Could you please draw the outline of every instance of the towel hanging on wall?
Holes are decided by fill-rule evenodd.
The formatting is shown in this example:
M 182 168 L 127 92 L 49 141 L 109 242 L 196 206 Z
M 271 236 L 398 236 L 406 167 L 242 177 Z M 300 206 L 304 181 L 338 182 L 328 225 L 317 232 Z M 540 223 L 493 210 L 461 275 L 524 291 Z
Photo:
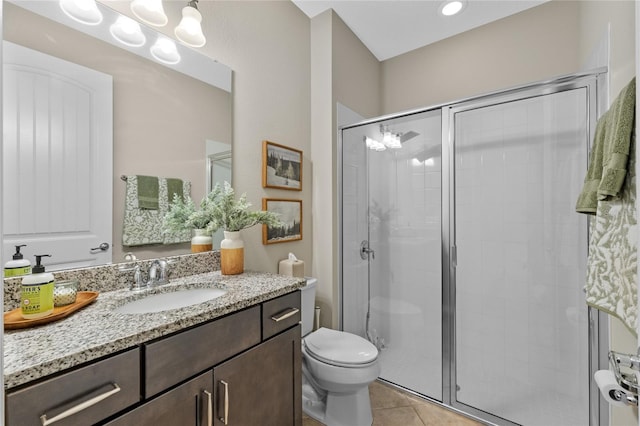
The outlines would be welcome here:
M 160 208 L 162 212 L 162 219 L 169 212 L 169 205 L 174 201 L 174 195 L 176 195 L 184 201 L 186 201 L 186 197 L 190 195 L 190 191 L 191 185 L 189 181 L 184 181 L 180 179 L 172 178 L 160 179 L 165 181 L 167 189 L 167 196 L 161 198 Z M 192 237 L 192 230 L 181 231 L 165 232 L 163 231 L 163 244 L 170 244 L 190 242 Z
M 637 244 L 635 150 L 636 146 L 634 126 L 635 108 L 635 77 L 613 103 L 609 111 L 605 113 L 598 123 L 585 184 L 578 200 L 576 210 L 582 213 L 595 214 L 590 221 L 590 233 L 585 292 L 587 304 L 619 318 L 635 336 L 637 332 Z
M 176 196 L 180 199 L 184 200 L 183 182 L 181 179 L 171 178 L 166 178 L 168 194 L 167 198 L 170 205 L 173 201 L 175 196 Z
M 137 194 L 138 208 L 149 210 L 158 210 L 159 206 L 159 177 L 136 175 L 137 189 Z
M 598 121 L 592 146 L 589 165 L 583 188 L 576 204 L 576 211 L 589 214 L 596 214 L 598 200 L 606 200 L 620 195 L 628 168 L 631 137 L 634 129 L 636 80 L 635 76 L 631 81 L 620 93 L 609 109 Z
M 136 246 L 154 244 L 170 244 L 188 242 L 191 238 L 191 233 L 187 231 L 181 233 L 165 234 L 162 227 L 163 219 L 169 208 L 169 187 L 168 182 L 172 181 L 172 193 L 182 194 L 183 197 L 190 194 L 191 185 L 189 181 L 183 181 L 179 179 L 155 178 L 158 182 L 158 205 L 157 209 L 142 208 L 139 203 L 138 188 L 139 180 L 137 175 L 126 176 L 125 206 L 122 241 L 124 246 Z M 177 188 L 178 184 L 182 186 L 182 192 Z

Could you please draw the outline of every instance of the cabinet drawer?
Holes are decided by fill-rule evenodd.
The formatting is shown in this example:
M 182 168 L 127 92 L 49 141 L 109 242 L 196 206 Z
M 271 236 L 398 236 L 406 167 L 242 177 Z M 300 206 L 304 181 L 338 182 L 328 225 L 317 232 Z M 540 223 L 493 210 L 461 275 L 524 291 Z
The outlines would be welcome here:
M 262 338 L 265 340 L 297 324 L 301 321 L 301 299 L 300 291 L 293 291 L 293 292 L 268 301 L 262 304 Z
M 6 418 L 8 426 L 42 426 L 41 416 L 45 415 L 49 421 L 58 416 L 65 417 L 55 422 L 55 426 L 93 424 L 132 405 L 140 400 L 140 358 L 139 349 L 135 349 L 105 359 L 17 391 L 8 393 L 6 399 Z M 66 417 L 62 413 L 68 413 L 84 403 L 87 407 Z
M 145 375 L 145 397 L 148 398 L 235 355 L 240 352 L 253 346 L 260 342 L 260 306 L 255 306 L 149 344 L 144 345 Z
M 213 423 L 213 371 L 209 371 L 152 400 L 106 424 L 108 426 L 141 426 L 145 425 L 160 426 L 168 426 L 209 425 Z

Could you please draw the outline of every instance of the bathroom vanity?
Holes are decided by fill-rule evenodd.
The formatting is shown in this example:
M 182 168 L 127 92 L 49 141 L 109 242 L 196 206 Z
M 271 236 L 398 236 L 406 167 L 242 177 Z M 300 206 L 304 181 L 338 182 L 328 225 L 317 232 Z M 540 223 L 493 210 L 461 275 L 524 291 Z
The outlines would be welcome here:
M 301 367 L 300 292 L 296 290 L 304 285 L 303 279 L 267 274 L 246 273 L 238 276 L 222 276 L 218 272 L 185 277 L 149 292 L 169 292 L 184 289 L 214 287 L 226 290 L 224 296 L 188 307 L 155 313 L 123 314 L 117 312 L 117 308 L 138 298 L 148 297 L 148 293 L 133 294 L 128 289 L 101 293 L 97 301 L 69 318 L 39 328 L 5 332 L 6 425 L 100 425 L 301 425 Z

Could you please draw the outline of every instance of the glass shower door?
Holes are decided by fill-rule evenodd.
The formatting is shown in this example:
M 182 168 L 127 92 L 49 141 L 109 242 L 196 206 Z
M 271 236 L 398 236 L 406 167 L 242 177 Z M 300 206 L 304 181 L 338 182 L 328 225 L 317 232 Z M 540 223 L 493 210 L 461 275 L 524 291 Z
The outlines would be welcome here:
M 361 244 L 369 239 L 368 206 L 369 195 L 368 170 L 368 150 L 364 142 L 363 131 L 359 128 L 343 130 L 342 134 L 341 167 L 342 183 L 341 188 L 342 194 L 341 201 L 342 213 L 341 224 L 342 294 L 342 317 L 343 329 L 366 338 L 365 325 L 365 320 L 367 313 L 367 303 L 369 296 L 369 263 L 366 257 L 362 259 Z
M 589 88 L 582 87 L 513 101 L 505 99 L 491 103 L 461 105 L 451 109 L 454 133 L 453 156 L 453 209 L 455 268 L 455 355 L 452 379 L 452 402 L 466 411 L 470 408 L 524 425 L 589 425 L 589 375 L 587 309 L 582 291 L 587 254 L 587 226 L 585 217 L 574 211 L 576 198 L 580 191 L 587 163 L 589 130 Z
M 442 316 L 441 145 L 441 109 L 420 113 L 343 130 L 342 166 L 343 280 L 343 329 L 367 338 L 379 348 L 382 379 L 435 399 L 442 401 Z M 374 142 L 383 143 L 386 132 L 398 138 L 396 146 L 381 147 Z M 362 256 L 362 242 L 371 251 L 368 256 Z

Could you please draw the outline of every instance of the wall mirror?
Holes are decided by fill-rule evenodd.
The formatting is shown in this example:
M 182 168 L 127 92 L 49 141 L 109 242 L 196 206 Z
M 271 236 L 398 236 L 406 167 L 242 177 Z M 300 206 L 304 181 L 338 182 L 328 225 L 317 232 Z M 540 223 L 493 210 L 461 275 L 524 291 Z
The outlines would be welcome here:
M 154 30 L 141 24 L 147 43 L 141 47 L 122 46 L 110 36 L 109 27 L 121 13 L 98 2 L 104 18 L 99 29 L 74 22 L 62 13 L 56 1 L 35 1 L 13 0 L 4 2 L 3 21 L 3 41 L 106 75 L 112 82 L 112 126 L 97 130 L 89 124 L 84 131 L 74 130 L 78 153 L 83 149 L 84 133 L 112 134 L 112 149 L 88 153 L 102 162 L 112 161 L 112 166 L 104 173 L 90 173 L 88 179 L 77 179 L 74 170 L 88 166 L 84 164 L 52 168 L 48 162 L 56 144 L 43 142 L 41 134 L 56 131 L 52 118 L 47 119 L 43 130 L 38 130 L 39 120 L 20 119 L 25 99 L 29 99 L 35 111 L 43 103 L 51 104 L 51 88 L 44 99 L 22 93 L 24 81 L 4 71 L 3 102 L 7 104 L 6 87 L 11 88 L 17 107 L 4 108 L 4 132 L 29 127 L 28 137 L 21 136 L 12 142 L 5 137 L 3 145 L 30 146 L 28 153 L 20 158 L 33 157 L 28 166 L 17 160 L 10 172 L 4 167 L 3 206 L 24 213 L 3 218 L 3 263 L 11 259 L 14 244 L 28 244 L 22 251 L 32 262 L 36 250 L 48 250 L 48 270 L 89 266 L 102 263 L 92 250 L 104 242 L 110 244 L 108 262 L 122 262 L 129 251 L 141 259 L 189 253 L 189 242 L 177 244 L 147 244 L 124 246 L 122 241 L 126 183 L 120 176 L 142 175 L 181 179 L 190 182 L 192 197 L 197 203 L 211 186 L 211 171 L 226 167 L 230 177 L 232 120 L 231 70 L 213 59 L 177 43 L 181 59 L 178 65 L 162 65 L 150 56 L 149 48 L 160 35 Z M 93 208 L 92 198 L 83 196 L 97 193 L 107 194 L 111 206 L 102 210 L 101 220 L 110 222 L 110 235 L 87 242 L 61 245 L 60 240 L 72 241 L 68 233 L 91 234 L 88 224 L 80 226 L 76 216 L 79 210 Z M 63 106 L 52 110 L 62 110 L 65 121 L 72 115 L 77 122 L 84 123 L 82 107 L 71 114 Z M 29 242 L 36 237 L 46 240 L 50 246 L 31 247 Z M 101 178 L 106 182 L 96 191 L 88 184 Z M 20 194 L 18 203 L 8 198 L 8 194 Z M 79 248 L 81 253 L 70 257 L 71 248 Z M 47 190 L 40 189 L 42 182 L 51 182 Z M 4 70 L 9 65 L 3 48 Z M 30 85 L 38 87 L 40 74 Z M 38 198 L 38 209 L 29 199 Z M 71 77 L 59 72 L 63 81 Z M 101 33 L 88 35 L 89 30 Z
M 225 182 L 232 183 L 232 152 L 229 145 L 224 143 L 220 143 L 215 141 L 207 141 L 207 192 L 210 192 L 218 184 L 222 185 Z M 221 228 L 212 235 L 213 239 L 213 247 L 220 247 L 220 243 L 224 238 L 224 233 Z

